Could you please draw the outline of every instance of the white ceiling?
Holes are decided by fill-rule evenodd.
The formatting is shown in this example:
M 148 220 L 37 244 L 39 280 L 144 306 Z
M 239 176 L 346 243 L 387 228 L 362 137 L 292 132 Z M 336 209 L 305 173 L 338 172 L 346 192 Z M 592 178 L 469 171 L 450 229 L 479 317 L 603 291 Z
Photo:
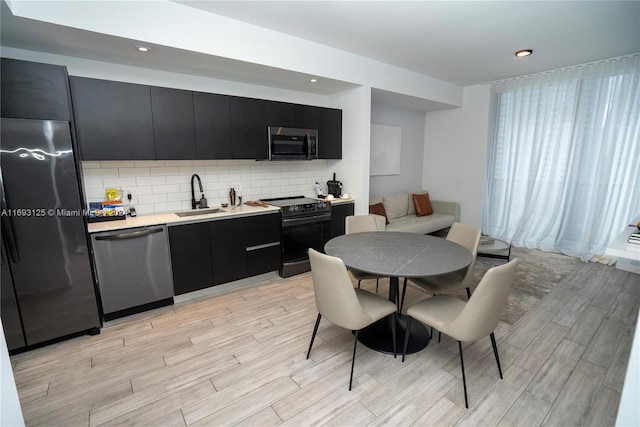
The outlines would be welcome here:
M 176 1 L 197 9 L 264 27 L 421 73 L 445 81 L 464 86 L 640 52 L 640 1 L 312 1 L 201 1 Z M 142 57 L 130 51 L 131 40 L 29 19 L 14 17 L 2 0 L 0 40 L 3 46 L 92 59 L 182 73 L 210 76 L 289 89 L 331 94 L 349 87 L 352 83 L 327 79 L 310 90 L 307 77 L 301 80 L 299 73 L 164 46 L 160 57 Z M 517 60 L 512 53 L 523 48 L 533 48 L 534 56 Z
M 296 36 L 421 73 L 438 79 L 464 86 L 640 52 L 640 1 L 175 1 L 185 5 Z M 516 59 L 513 52 L 527 48 L 534 49 L 534 55 L 525 59 Z

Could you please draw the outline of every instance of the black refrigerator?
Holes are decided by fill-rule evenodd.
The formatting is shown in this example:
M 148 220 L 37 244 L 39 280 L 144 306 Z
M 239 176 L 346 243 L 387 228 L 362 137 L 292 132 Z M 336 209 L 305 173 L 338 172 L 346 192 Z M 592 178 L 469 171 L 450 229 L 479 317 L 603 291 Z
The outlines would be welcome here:
M 79 181 L 74 156 L 69 122 L 59 121 L 1 118 L 0 156 L 2 243 L 1 278 L 2 298 L 1 315 L 9 350 L 34 345 L 81 332 L 97 333 L 101 325 L 83 214 Z

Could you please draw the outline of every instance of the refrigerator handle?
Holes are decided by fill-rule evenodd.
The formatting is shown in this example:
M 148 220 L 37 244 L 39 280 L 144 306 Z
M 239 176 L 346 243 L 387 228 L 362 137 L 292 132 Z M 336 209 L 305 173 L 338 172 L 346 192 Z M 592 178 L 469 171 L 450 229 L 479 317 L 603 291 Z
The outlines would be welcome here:
M 12 261 L 19 264 L 20 260 L 19 252 L 16 243 L 13 224 L 9 213 L 6 201 L 3 178 L 1 168 L 0 169 L 0 181 L 1 203 L 1 222 L 2 234 L 7 244 L 7 249 Z

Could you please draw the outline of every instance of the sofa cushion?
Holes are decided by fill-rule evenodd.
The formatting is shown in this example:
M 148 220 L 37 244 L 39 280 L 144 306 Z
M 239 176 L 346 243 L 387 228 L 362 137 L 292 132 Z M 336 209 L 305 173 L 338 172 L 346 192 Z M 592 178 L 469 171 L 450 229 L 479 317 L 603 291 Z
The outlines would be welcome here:
M 378 215 L 386 217 L 385 218 L 385 224 L 389 224 L 390 223 L 385 210 L 383 203 L 378 203 L 369 206 L 369 213 Z
M 409 202 L 408 213 L 406 214 L 411 215 L 415 215 L 416 213 L 415 206 L 414 202 L 412 198 L 410 198 Z M 425 190 L 421 190 L 420 192 L 412 193 L 413 194 L 425 194 L 428 192 Z
M 401 193 L 399 194 L 391 195 L 383 197 L 383 203 L 387 216 L 390 220 L 403 217 L 407 215 L 409 202 L 409 193 Z
M 414 215 L 407 216 L 391 220 L 390 223 L 386 227 L 386 231 L 395 231 L 425 234 L 432 233 L 450 227 L 455 221 L 455 216 L 446 214 L 433 213 L 432 215 L 419 217 Z
M 416 216 L 427 216 L 433 214 L 433 209 L 429 197 L 428 193 L 423 194 L 413 194 L 412 196 L 414 207 L 415 205 Z

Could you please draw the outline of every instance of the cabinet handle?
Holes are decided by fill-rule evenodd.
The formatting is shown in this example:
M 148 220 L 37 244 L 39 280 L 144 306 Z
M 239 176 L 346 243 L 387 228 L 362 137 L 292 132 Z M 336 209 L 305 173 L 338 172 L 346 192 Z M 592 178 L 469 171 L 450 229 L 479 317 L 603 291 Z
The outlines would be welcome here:
M 248 247 L 246 248 L 246 252 L 262 249 L 270 247 L 280 246 L 280 242 L 271 242 L 273 243 L 269 243 Z

